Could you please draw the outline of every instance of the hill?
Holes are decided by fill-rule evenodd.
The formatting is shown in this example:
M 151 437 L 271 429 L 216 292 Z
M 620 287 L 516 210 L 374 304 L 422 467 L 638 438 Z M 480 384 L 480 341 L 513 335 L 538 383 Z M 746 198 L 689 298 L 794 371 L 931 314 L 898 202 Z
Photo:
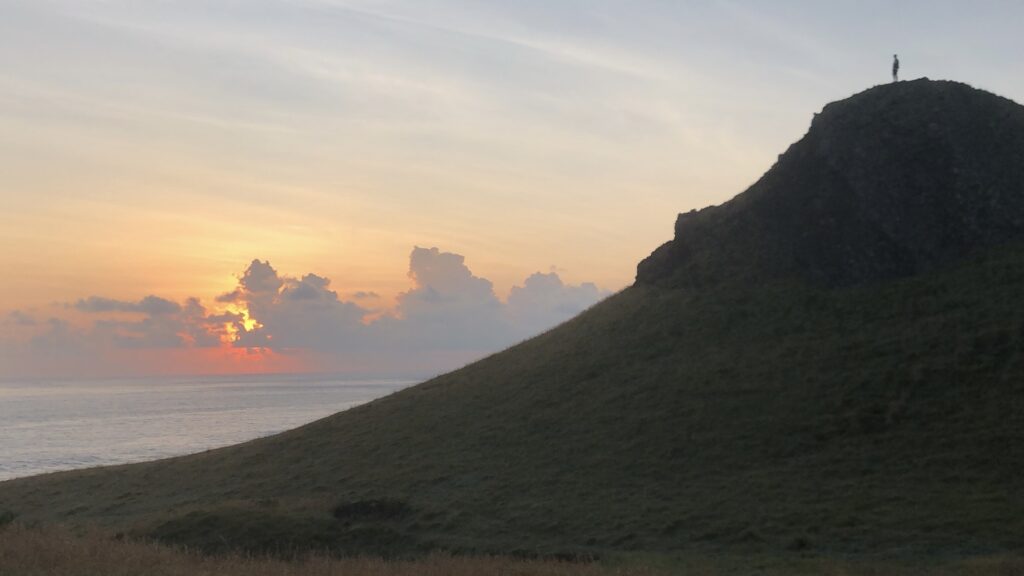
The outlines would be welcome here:
M 920 80 L 876 87 L 825 107 L 814 119 L 807 135 L 781 155 L 777 164 L 752 187 L 725 204 L 679 215 L 674 238 L 638 266 L 638 280 L 651 283 L 696 286 L 723 278 L 753 280 L 797 275 L 818 285 L 839 286 L 902 277 L 934 269 L 971 252 L 1020 238 L 1024 232 L 1024 161 L 1024 108 L 1012 101 L 958 83 Z
M 942 558 L 1019 551 L 1024 542 L 1024 322 L 1024 107 L 957 83 L 922 80 L 877 87 L 826 107 L 801 138 L 756 185 L 726 204 L 679 217 L 675 238 L 639 265 L 637 283 L 558 328 L 450 374 L 283 434 L 200 454 L 147 463 L 60 473 L 0 483 L 0 507 L 31 521 L 102 525 L 210 550 L 232 547 L 276 551 L 318 546 L 351 553 L 414 554 L 427 549 L 528 554 L 602 554 L 611 550 L 732 554 L 792 554 Z

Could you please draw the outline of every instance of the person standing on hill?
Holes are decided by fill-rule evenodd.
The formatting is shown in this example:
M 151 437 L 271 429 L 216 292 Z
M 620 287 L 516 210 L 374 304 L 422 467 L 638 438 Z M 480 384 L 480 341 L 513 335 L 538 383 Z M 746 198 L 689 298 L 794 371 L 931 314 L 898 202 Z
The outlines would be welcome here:
M 893 83 L 898 81 L 898 74 L 900 66 L 900 61 L 899 63 L 898 55 L 894 54 L 894 58 L 892 68 Z

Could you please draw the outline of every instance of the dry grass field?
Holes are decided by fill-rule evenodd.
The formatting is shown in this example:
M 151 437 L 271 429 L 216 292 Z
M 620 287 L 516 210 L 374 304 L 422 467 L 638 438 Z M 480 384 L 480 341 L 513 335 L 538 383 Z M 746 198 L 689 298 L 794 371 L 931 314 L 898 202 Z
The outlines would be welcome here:
M 486 575 L 507 576 L 655 576 L 664 572 L 638 568 L 610 568 L 592 564 L 524 560 L 511 558 L 432 556 L 413 561 L 393 561 L 357 558 L 339 559 L 316 556 L 294 561 L 285 561 L 241 555 L 203 555 L 148 542 L 116 540 L 100 533 L 78 534 L 56 528 L 36 529 L 13 526 L 0 530 L 0 575 L 5 576 L 285 576 L 470 576 Z
M 638 576 L 746 574 L 857 576 L 1024 576 L 1024 558 L 1003 556 L 980 558 L 947 564 L 913 565 L 904 563 L 864 562 L 842 563 L 833 559 L 809 558 L 798 561 L 760 561 L 750 558 L 659 558 L 645 563 L 621 559 L 613 564 L 527 560 L 505 557 L 477 557 L 434 555 L 412 561 L 392 561 L 369 558 L 334 558 L 315 556 L 293 561 L 238 555 L 205 555 L 150 542 L 119 540 L 100 532 L 80 533 L 56 527 L 33 528 L 12 525 L 0 529 L 0 576 L 352 576 Z

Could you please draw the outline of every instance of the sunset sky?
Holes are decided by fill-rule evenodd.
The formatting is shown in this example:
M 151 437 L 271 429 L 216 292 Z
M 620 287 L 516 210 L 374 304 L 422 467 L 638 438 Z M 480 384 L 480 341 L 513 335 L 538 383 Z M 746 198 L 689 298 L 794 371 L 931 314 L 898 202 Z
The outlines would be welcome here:
M 675 213 L 724 201 L 750 185 L 808 127 L 812 115 L 826 103 L 888 80 L 892 53 L 899 53 L 905 78 L 955 79 L 1021 101 L 1024 91 L 1021 2 L 602 1 L 312 0 L 0 0 L 0 270 L 0 377 L 98 376 L 164 373 L 323 371 L 354 373 L 431 373 L 447 369 L 548 328 L 632 282 L 636 263 L 671 236 Z

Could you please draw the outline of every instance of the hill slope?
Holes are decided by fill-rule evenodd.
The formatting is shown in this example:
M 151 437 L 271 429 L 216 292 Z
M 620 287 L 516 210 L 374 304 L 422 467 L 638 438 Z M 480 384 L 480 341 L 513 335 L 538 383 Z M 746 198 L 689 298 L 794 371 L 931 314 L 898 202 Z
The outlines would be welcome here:
M 206 453 L 143 464 L 61 473 L 0 483 L 0 506 L 31 520 L 106 524 L 212 549 L 233 545 L 272 550 L 314 545 L 359 552 L 406 553 L 437 546 L 455 550 L 590 553 L 613 549 L 743 551 L 803 550 L 826 554 L 966 554 L 1020 550 L 1024 543 L 1024 402 L 1024 240 L 1019 223 L 1024 222 L 1024 113 L 1013 103 L 959 84 L 919 81 L 876 88 L 827 108 L 763 180 L 728 204 L 681 218 L 676 238 L 640 265 L 637 284 L 554 330 L 446 376 L 280 435 Z M 952 114 L 894 111 L 903 106 L 928 111 L 948 106 Z

